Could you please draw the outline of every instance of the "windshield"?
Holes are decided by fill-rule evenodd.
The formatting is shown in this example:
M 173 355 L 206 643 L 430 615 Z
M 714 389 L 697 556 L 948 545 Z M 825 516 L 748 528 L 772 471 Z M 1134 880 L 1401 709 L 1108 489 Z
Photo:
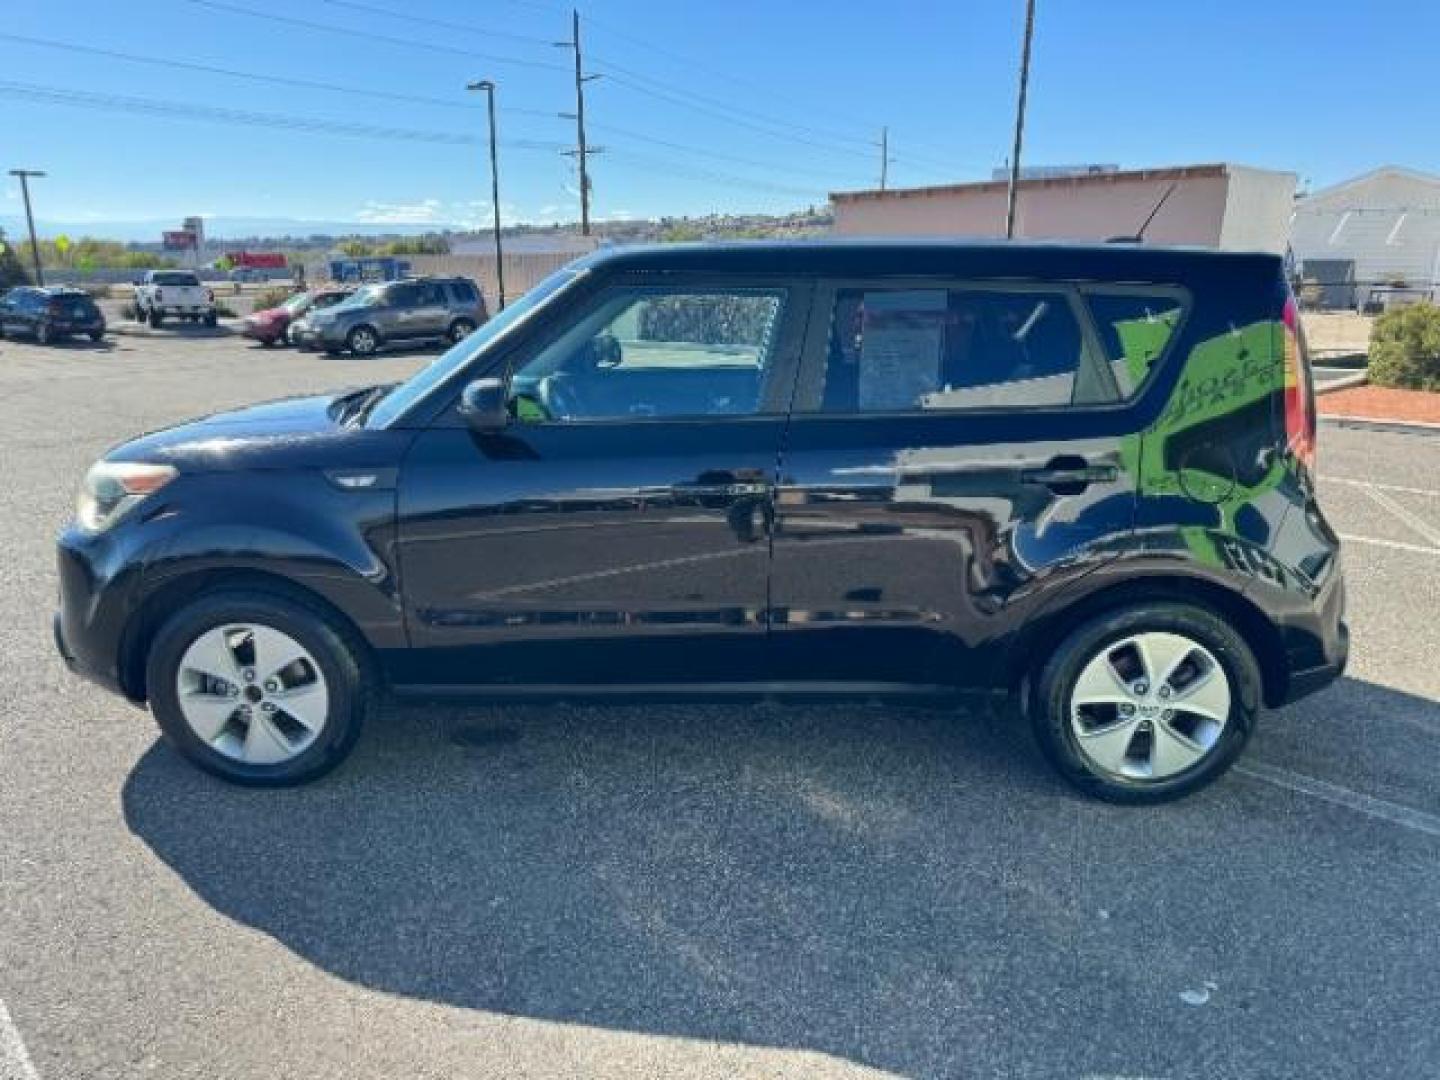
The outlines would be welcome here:
M 506 334 L 582 274 L 584 270 L 566 267 L 545 278 L 517 300 L 385 396 L 378 404 L 368 418 L 365 426 L 373 428 L 386 427 L 414 404 L 470 363 L 472 359 Z
M 290 297 L 283 302 L 280 306 L 292 313 L 296 312 L 309 304 L 311 298 L 311 294 L 303 292 Z
M 361 307 L 377 303 L 383 295 L 385 286 L 381 284 L 371 284 L 359 288 L 354 294 L 334 305 L 335 308 Z

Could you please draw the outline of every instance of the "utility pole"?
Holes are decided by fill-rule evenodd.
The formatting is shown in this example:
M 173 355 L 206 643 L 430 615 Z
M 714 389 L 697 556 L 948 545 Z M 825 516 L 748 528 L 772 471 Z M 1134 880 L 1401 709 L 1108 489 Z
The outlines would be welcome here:
M 888 151 L 888 126 L 882 126 L 880 142 L 879 143 L 881 155 L 879 188 L 882 192 L 886 190 L 887 184 L 889 158 Z
M 1019 84 L 1013 152 L 1010 164 L 1010 178 L 1008 190 L 1006 221 L 1006 239 L 1014 239 L 1017 195 L 1021 164 L 1021 156 L 1033 32 L 1035 0 L 1026 0 L 1026 13 Z
M 495 83 L 489 79 L 468 84 L 467 89 L 486 91 L 488 99 L 489 138 L 489 155 L 492 185 L 493 235 L 496 264 L 498 310 L 503 311 L 506 303 L 503 263 L 500 199 L 499 193 L 497 141 L 495 110 Z
M 45 172 L 36 170 L 12 169 L 10 175 L 18 177 L 20 181 L 26 216 L 37 286 L 44 286 L 43 272 L 34 223 L 28 184 L 28 178 L 42 178 L 46 176 Z
M 589 213 L 591 196 L 588 170 L 588 155 L 601 152 L 603 148 L 588 146 L 586 138 L 584 84 L 601 76 L 597 74 L 584 74 L 583 69 L 580 26 L 580 17 L 577 9 L 572 9 L 572 38 L 568 41 L 553 43 L 558 47 L 573 49 L 575 81 L 576 109 L 574 114 L 564 113 L 560 114 L 562 118 L 577 120 L 577 149 L 565 153 L 576 158 L 578 162 L 582 235 L 588 236 L 590 232 Z

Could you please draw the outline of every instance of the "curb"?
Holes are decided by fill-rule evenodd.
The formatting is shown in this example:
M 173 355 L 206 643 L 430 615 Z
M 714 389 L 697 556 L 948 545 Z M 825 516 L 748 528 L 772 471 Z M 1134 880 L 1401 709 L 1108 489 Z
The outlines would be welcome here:
M 1366 430 L 1429 436 L 1440 436 L 1440 423 L 1344 415 L 1320 414 L 1319 418 L 1320 422 L 1340 427 Z
M 107 324 L 107 333 L 123 336 L 178 339 L 227 337 L 239 333 L 238 329 L 223 322 L 212 328 L 196 324 L 177 324 L 172 327 L 163 327 L 157 330 L 145 324 L 131 322 Z
M 1368 384 L 1368 371 L 1362 371 L 1355 374 L 1342 377 L 1315 386 L 1314 391 L 1316 397 Z

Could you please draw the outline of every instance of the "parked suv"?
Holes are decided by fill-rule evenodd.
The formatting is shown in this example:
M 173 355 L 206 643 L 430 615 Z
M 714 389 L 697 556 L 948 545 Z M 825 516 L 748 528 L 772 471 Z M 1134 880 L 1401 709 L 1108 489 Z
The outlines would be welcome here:
M 1240 755 L 1261 711 L 1316 691 L 1343 671 L 1348 649 L 1339 545 L 1315 498 L 1315 406 L 1296 313 L 1279 257 L 1126 246 L 852 242 L 644 248 L 593 255 L 558 273 L 406 382 L 245 408 L 143 437 L 114 450 L 85 477 L 77 520 L 60 537 L 59 649 L 75 668 L 150 708 L 173 745 L 201 767 L 244 784 L 285 784 L 317 777 L 345 757 L 378 693 L 607 696 L 647 694 L 916 696 L 982 689 L 1016 693 L 1045 753 L 1067 779 L 1099 797 L 1141 803 L 1173 798 L 1214 780 Z
M 40 344 L 47 344 L 77 334 L 89 336 L 92 341 L 100 341 L 106 329 L 104 317 L 92 298 L 81 289 L 18 287 L 10 290 L 0 297 L 0 336 L 31 336 Z
M 312 312 L 292 329 L 292 341 L 305 347 L 322 348 L 334 355 L 346 351 L 359 355 L 371 355 L 389 343 L 412 343 L 425 340 L 461 341 L 487 320 L 485 302 L 476 284 L 465 278 L 424 277 L 364 286 L 346 301 L 328 309 Z

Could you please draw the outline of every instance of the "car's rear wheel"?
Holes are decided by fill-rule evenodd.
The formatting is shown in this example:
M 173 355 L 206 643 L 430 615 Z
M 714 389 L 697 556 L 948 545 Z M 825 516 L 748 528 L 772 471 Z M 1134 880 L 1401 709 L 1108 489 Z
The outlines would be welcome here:
M 103 338 L 103 331 L 99 330 L 89 332 L 89 336 L 92 342 L 99 343 Z
M 1135 605 L 1097 617 L 1077 628 L 1038 669 L 1028 704 L 1033 728 L 1045 754 L 1068 780 L 1087 793 L 1115 802 L 1156 803 L 1180 797 L 1213 782 L 1231 766 L 1247 742 L 1260 707 L 1261 678 L 1255 657 L 1241 635 L 1205 607 L 1166 602 Z
M 347 336 L 346 343 L 350 351 L 356 355 L 363 356 L 371 355 L 378 350 L 380 343 L 379 335 L 373 328 L 367 325 L 361 325 L 352 329 Z
M 204 326 L 214 328 L 217 324 L 217 317 L 216 313 L 212 312 L 203 317 Z
M 258 786 L 285 786 L 312 780 L 336 767 L 355 745 L 370 698 L 369 680 L 363 662 L 363 649 L 350 632 L 317 607 L 263 592 L 219 592 L 200 598 L 176 614 L 156 636 L 146 664 L 150 706 L 164 735 L 185 757 L 203 769 L 232 782 Z
M 450 343 L 455 344 L 467 337 L 476 330 L 476 323 L 472 320 L 465 318 L 458 318 L 451 323 L 447 333 L 447 338 Z

